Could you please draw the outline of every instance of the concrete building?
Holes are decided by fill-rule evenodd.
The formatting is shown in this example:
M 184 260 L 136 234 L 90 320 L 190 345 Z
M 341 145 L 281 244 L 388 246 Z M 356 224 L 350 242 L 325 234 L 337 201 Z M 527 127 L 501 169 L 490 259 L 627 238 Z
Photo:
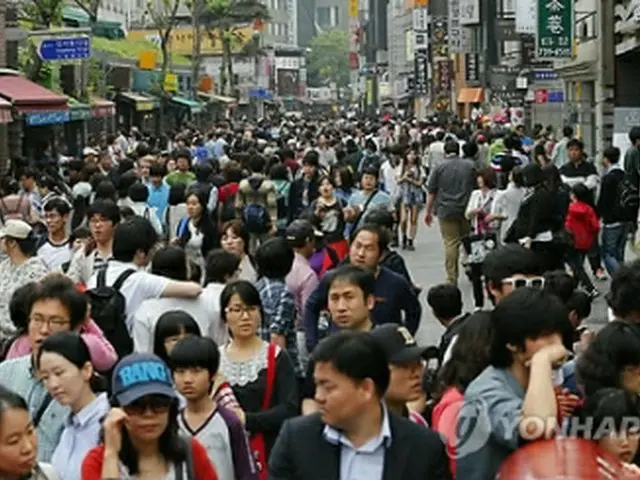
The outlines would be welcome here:
M 390 0 L 387 7 L 388 31 L 389 82 L 391 87 L 391 94 L 396 107 L 400 108 L 411 100 L 411 88 L 414 70 L 414 38 L 412 18 L 412 10 L 409 3 L 405 0 Z

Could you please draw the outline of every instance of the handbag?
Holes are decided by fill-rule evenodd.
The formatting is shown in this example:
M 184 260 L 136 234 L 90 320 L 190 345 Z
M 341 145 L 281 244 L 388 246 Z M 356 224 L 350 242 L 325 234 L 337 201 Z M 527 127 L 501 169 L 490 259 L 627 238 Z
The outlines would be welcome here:
M 476 234 L 472 234 L 467 236 L 462 239 L 463 246 L 468 256 L 468 262 L 471 264 L 476 264 L 483 263 L 486 255 L 497 247 L 497 236 L 495 232 L 486 232 L 488 233 Z
M 268 474 L 267 462 L 268 462 L 265 439 L 263 433 L 259 432 L 252 435 L 249 440 L 250 447 L 253 454 L 255 463 L 258 470 L 260 480 L 267 480 Z M 275 382 L 276 368 L 276 346 L 273 344 L 269 344 L 267 352 L 267 362 L 266 385 L 263 398 L 261 411 L 267 410 L 270 406 Z

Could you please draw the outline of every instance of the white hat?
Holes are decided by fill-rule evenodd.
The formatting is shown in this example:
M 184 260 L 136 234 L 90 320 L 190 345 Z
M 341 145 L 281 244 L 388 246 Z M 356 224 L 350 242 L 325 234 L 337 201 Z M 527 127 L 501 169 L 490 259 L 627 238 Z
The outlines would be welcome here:
M 87 156 L 92 155 L 97 156 L 98 154 L 98 152 L 94 149 L 90 147 L 85 147 L 83 150 L 83 156 Z
M 27 239 L 32 231 L 32 227 L 27 223 L 21 220 L 15 219 L 10 219 L 5 222 L 4 228 L 0 229 L 0 238 L 9 237 L 22 240 Z
M 73 198 L 77 198 L 81 197 L 85 198 L 89 198 L 92 192 L 91 184 L 87 182 L 78 182 L 73 186 L 72 191 Z

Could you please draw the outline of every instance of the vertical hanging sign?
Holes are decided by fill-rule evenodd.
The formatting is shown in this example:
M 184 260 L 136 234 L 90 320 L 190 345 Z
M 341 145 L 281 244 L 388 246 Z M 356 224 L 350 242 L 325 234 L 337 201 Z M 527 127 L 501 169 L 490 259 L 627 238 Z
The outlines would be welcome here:
M 536 56 L 540 59 L 561 59 L 573 57 L 574 34 L 574 0 L 539 0 L 537 10 L 536 41 Z
M 350 41 L 349 58 L 350 70 L 359 70 L 359 54 L 358 54 L 360 46 L 361 34 L 359 18 L 359 0 L 349 0 L 349 35 Z
M 412 11 L 413 23 L 414 45 L 414 87 L 416 95 L 426 95 L 428 92 L 428 59 L 429 37 L 429 17 L 425 1 L 423 5 L 417 4 Z

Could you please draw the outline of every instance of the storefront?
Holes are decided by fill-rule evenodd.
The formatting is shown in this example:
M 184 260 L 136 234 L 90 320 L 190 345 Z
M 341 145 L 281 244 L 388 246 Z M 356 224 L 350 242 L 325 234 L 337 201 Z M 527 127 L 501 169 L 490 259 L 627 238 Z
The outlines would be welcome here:
M 119 123 L 128 131 L 134 126 L 143 131 L 157 132 L 159 121 L 159 110 L 160 104 L 158 99 L 144 94 L 131 92 L 121 92 L 116 99 L 116 106 Z
M 96 97 L 92 97 L 90 103 L 90 118 L 88 122 L 88 135 L 92 138 L 96 136 L 100 137 L 104 135 L 105 136 L 110 133 L 115 133 L 115 124 L 116 106 L 114 102 L 104 99 Z
M 202 114 L 204 110 L 204 106 L 202 103 L 180 96 L 173 96 L 167 110 L 168 119 L 166 120 L 165 127 L 172 129 L 178 128 L 185 123 L 191 123 L 201 127 L 200 120 L 202 120 Z
M 87 144 L 87 127 L 86 122 L 90 117 L 91 114 L 89 105 L 81 102 L 73 98 L 69 98 L 68 102 L 69 108 L 69 119 L 64 128 L 64 136 L 68 154 L 73 156 L 80 157 L 82 150 Z
M 9 156 L 16 156 L 22 155 L 28 158 L 37 158 L 46 147 L 51 145 L 55 151 L 64 135 L 61 125 L 67 122 L 70 117 L 70 112 L 67 97 L 50 91 L 43 87 L 20 76 L 14 75 L 0 75 L 0 97 L 10 102 L 15 115 L 8 134 Z

